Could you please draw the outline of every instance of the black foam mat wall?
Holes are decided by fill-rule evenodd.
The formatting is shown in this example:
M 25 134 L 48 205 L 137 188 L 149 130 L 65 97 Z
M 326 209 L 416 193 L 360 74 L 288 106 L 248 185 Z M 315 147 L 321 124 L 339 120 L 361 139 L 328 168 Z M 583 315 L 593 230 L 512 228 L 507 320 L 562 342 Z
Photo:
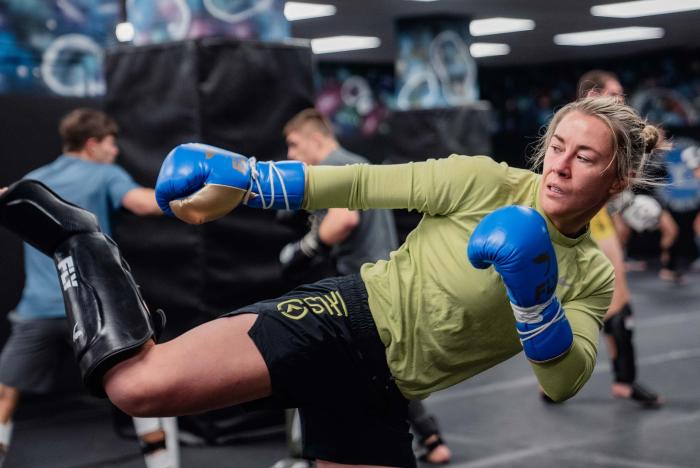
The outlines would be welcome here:
M 304 47 L 236 41 L 217 37 L 166 44 L 115 49 L 108 54 L 106 64 L 108 90 L 104 107 L 120 124 L 121 164 L 142 184 L 153 187 L 162 160 L 174 146 L 187 142 L 204 142 L 263 160 L 287 158 L 282 128 L 290 117 L 313 102 L 312 60 L 310 50 Z M 275 297 L 293 286 L 280 277 L 277 256 L 280 248 L 299 234 L 275 222 L 274 214 L 240 207 L 223 219 L 200 226 L 189 226 L 177 220 L 164 218 L 145 219 L 123 213 L 117 224 L 115 234 L 151 307 L 163 307 L 170 322 L 166 330 L 167 338 L 230 310 L 264 298 Z
M 446 157 L 452 154 L 475 155 L 491 155 L 492 114 L 490 106 L 485 102 L 477 102 L 473 104 L 457 107 L 399 111 L 392 111 L 387 120 L 390 131 L 388 137 L 389 156 L 388 161 L 392 163 L 399 163 Z M 402 210 L 394 210 L 394 216 L 401 241 L 417 224 L 421 218 L 421 214 Z
M 491 155 L 492 114 L 490 106 L 487 102 L 477 102 L 473 104 L 457 107 L 400 111 L 391 112 L 388 118 L 388 124 L 391 130 L 390 136 L 392 160 L 398 162 L 424 160 L 428 158 L 442 158 L 454 153 L 468 155 Z
M 309 48 L 214 38 L 207 38 L 167 44 L 122 48 L 111 51 L 106 60 L 107 94 L 104 107 L 120 124 L 121 164 L 144 186 L 154 186 L 162 161 L 171 149 L 180 143 L 197 142 L 211 144 L 263 160 L 286 160 L 286 146 L 282 132 L 284 124 L 299 111 L 313 104 L 312 60 Z M 167 340 L 223 313 L 256 301 L 277 296 L 296 286 L 281 277 L 277 255 L 284 244 L 303 234 L 275 221 L 275 213 L 240 207 L 224 218 L 201 226 L 191 226 L 172 218 L 142 218 L 122 212 L 115 224 L 115 235 L 151 308 L 164 308 L 168 321 L 163 338 Z M 243 415 L 241 406 L 181 419 L 182 429 L 210 443 L 217 443 L 271 426 L 282 429 L 283 413 L 259 411 Z

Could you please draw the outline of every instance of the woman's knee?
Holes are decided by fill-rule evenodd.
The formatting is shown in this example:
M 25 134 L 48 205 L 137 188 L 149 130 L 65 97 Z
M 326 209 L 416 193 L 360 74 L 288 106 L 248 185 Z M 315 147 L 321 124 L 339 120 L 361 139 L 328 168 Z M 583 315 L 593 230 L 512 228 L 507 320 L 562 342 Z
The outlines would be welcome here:
M 120 409 L 131 416 L 142 417 L 162 416 L 161 412 L 163 403 L 167 401 L 163 382 L 153 364 L 153 360 L 141 355 L 137 355 L 116 365 L 105 374 L 103 381 L 105 391 L 110 400 Z M 154 353 L 153 348 L 142 353 Z

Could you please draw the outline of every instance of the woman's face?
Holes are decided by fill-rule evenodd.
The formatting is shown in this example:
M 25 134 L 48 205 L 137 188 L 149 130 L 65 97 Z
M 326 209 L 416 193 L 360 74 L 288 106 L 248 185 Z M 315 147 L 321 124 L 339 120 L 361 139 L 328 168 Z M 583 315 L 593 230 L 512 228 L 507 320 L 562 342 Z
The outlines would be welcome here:
M 616 176 L 616 165 L 613 156 L 613 143 L 611 131 L 602 120 L 573 110 L 563 117 L 555 129 L 544 158 L 542 183 L 539 196 L 543 210 L 561 233 L 572 236 L 577 234 L 604 205 L 610 196 L 622 190 L 625 186 Z

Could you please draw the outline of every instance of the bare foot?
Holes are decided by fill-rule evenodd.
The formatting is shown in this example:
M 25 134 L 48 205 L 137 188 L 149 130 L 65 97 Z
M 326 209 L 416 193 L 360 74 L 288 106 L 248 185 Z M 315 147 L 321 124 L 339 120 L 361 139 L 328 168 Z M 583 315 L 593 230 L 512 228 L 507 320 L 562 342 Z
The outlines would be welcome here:
M 675 271 L 668 269 L 664 268 L 659 271 L 659 277 L 661 280 L 675 283 L 676 285 L 683 286 L 687 284 L 687 281 L 684 275 Z
M 451 451 L 438 435 L 432 435 L 423 442 L 423 446 L 428 450 L 422 458 L 426 462 L 432 464 L 445 464 L 449 462 L 451 458 Z
M 659 408 L 663 403 L 663 399 L 653 391 L 636 382 L 632 384 L 620 383 L 614 383 L 612 387 L 612 395 L 617 398 L 622 398 L 637 402 L 643 406 L 649 408 Z

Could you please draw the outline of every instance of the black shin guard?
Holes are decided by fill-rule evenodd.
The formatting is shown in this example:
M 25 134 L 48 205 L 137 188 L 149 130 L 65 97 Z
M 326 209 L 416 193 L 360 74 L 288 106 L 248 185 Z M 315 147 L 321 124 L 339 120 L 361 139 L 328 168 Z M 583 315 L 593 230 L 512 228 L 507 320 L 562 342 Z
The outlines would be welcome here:
M 100 231 L 96 216 L 92 213 L 62 199 L 42 183 L 32 180 L 22 180 L 10 186 L 5 194 L 0 197 L 0 224 L 14 232 L 26 242 L 45 254 L 51 257 L 58 246 L 71 236 L 81 233 L 96 232 Z
M 122 259 L 115 243 L 101 232 L 96 218 L 92 213 L 63 200 L 42 184 L 32 180 L 24 180 L 13 185 L 0 198 L 0 223 L 16 233 L 25 241 L 53 258 L 56 264 L 69 322 L 72 327 L 73 347 L 86 385 L 93 394 L 103 396 L 102 376 L 110 367 L 134 354 L 143 344 L 155 335 L 150 315 L 126 264 Z
M 57 248 L 54 258 L 60 277 L 67 313 L 72 329 L 73 346 L 85 384 L 93 394 L 104 395 L 102 387 L 102 377 L 107 370 L 137 352 L 141 346 L 154 336 L 154 330 L 148 310 L 129 271 L 128 267 L 122 259 L 115 243 L 100 232 L 72 236 Z
M 631 384 L 635 381 L 636 377 L 635 353 L 632 341 L 633 330 L 632 317 L 632 310 L 627 303 L 620 312 L 614 315 L 604 322 L 604 332 L 611 336 L 615 343 L 617 355 L 612 361 L 615 382 Z

